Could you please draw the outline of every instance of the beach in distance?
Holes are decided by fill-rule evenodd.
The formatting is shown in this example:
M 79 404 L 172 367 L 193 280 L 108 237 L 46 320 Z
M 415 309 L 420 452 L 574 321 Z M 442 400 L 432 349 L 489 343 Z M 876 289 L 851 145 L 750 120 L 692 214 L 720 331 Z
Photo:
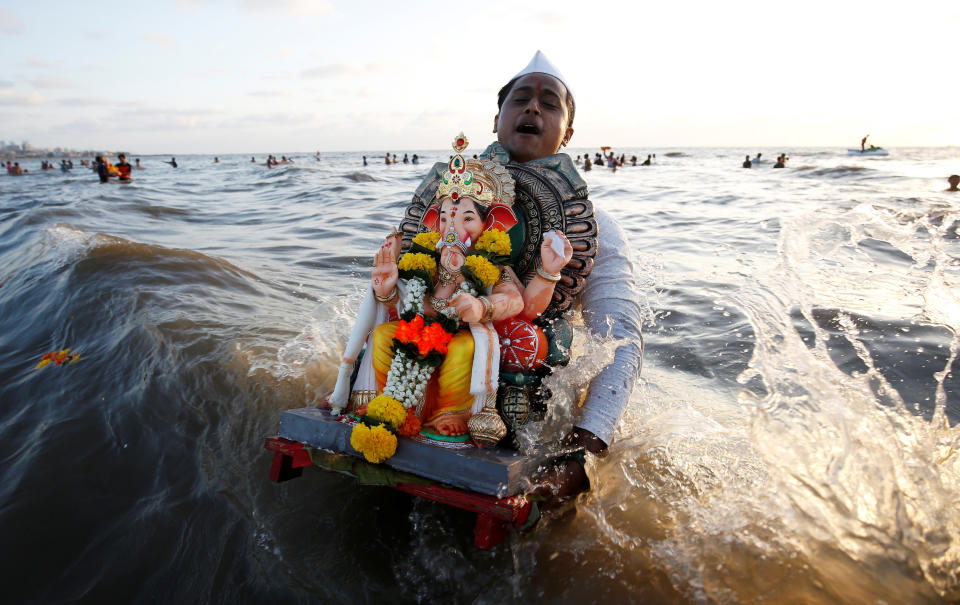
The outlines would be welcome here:
M 369 279 L 372 256 L 434 163 L 447 161 L 450 151 L 397 149 L 401 163 L 386 165 L 381 151 L 141 155 L 131 183 L 103 183 L 75 157 L 72 171 L 40 170 L 40 159 L 20 159 L 24 177 L 0 176 L 0 582 L 9 603 L 329 603 L 362 602 L 542 603 L 960 603 L 960 381 L 954 371 L 960 343 L 960 192 L 946 192 L 948 175 L 960 173 L 958 147 L 888 147 L 889 156 L 858 157 L 843 148 L 613 147 L 627 165 L 581 170 L 594 204 L 617 219 L 629 241 L 644 319 L 643 372 L 608 457 L 587 461 L 592 490 L 489 552 L 474 547 L 472 515 L 381 487 L 359 486 L 351 478 L 310 468 L 297 482 L 269 482 L 270 454 L 262 446 L 285 410 L 314 405 L 333 388 L 342 351 Z M 560 370 L 565 380 L 588 379 L 595 370 L 588 361 L 617 345 L 578 329 L 575 350 L 585 361 Z M 41 364 L 45 354 L 67 351 L 62 363 Z M 267 168 L 266 154 L 294 160 Z M 489 141 L 476 140 L 465 155 L 479 153 Z M 571 158 L 601 150 L 573 146 Z M 782 169 L 772 168 L 780 153 L 789 156 Z

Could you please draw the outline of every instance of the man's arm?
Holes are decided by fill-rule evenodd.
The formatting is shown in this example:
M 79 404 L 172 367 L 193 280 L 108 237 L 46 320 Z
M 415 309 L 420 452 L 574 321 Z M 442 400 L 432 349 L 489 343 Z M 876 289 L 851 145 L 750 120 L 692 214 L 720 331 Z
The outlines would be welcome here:
M 614 360 L 592 380 L 580 417 L 571 435 L 572 440 L 595 452 L 599 445 L 595 439 L 602 441 L 602 449 L 609 445 L 628 404 L 642 366 L 642 353 L 643 347 L 641 331 L 642 318 L 629 246 L 623 231 L 615 219 L 604 211 L 595 208 L 599 236 L 594 268 L 588 279 L 582 295 L 582 309 L 588 327 L 597 335 L 626 341 L 616 349 Z

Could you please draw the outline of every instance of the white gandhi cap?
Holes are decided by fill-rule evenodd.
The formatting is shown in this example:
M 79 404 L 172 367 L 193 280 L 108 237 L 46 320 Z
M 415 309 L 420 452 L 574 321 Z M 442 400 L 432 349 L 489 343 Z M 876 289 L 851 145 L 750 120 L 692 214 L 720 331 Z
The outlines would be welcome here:
M 537 50 L 531 61 L 525 68 L 515 75 L 513 79 L 516 79 L 528 74 L 535 73 L 541 73 L 549 75 L 560 81 L 566 88 L 572 99 L 574 96 L 567 81 L 559 71 L 547 58 L 540 50 Z

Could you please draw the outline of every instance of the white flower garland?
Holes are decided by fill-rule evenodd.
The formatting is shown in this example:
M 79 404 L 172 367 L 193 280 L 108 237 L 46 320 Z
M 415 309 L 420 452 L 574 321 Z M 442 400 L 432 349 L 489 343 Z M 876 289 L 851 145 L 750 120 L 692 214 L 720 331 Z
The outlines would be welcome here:
M 383 393 L 395 399 L 408 409 L 418 405 L 423 400 L 427 384 L 431 377 L 435 368 L 426 364 L 422 365 L 415 360 L 409 359 L 406 353 L 402 350 L 396 350 L 388 373 L 385 387 Z M 403 313 L 411 311 L 423 315 L 423 302 L 427 290 L 426 285 L 421 278 L 413 278 L 407 281 L 407 291 L 403 301 Z

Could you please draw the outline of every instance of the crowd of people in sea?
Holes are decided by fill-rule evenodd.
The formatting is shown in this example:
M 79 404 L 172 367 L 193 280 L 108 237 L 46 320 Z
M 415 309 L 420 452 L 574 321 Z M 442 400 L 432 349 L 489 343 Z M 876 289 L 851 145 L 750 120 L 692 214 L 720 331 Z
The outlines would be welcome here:
M 576 155 L 575 163 L 584 171 L 591 171 L 594 166 L 605 167 L 613 171 L 626 166 L 651 166 L 656 163 L 656 153 L 650 154 L 642 161 L 635 154 L 627 158 L 624 152 L 618 156 L 607 148 L 603 148 L 592 156 L 588 153 Z M 122 183 L 132 182 L 131 169 L 144 170 L 140 158 L 135 158 L 135 164 L 131 165 L 126 162 L 125 153 L 118 155 L 118 164 L 113 164 L 106 156 L 98 155 L 92 160 L 80 160 L 80 165 L 90 169 L 97 174 L 101 183 L 107 183 L 112 177 Z M 383 158 L 385 165 L 400 164 L 420 164 L 419 154 L 404 154 L 400 160 L 396 154 L 386 153 Z M 45 160 L 41 161 L 41 172 L 58 169 L 65 173 L 74 169 L 73 159 L 62 159 L 58 165 L 51 161 Z M 269 154 L 263 164 L 267 167 L 296 163 L 294 158 L 281 155 L 279 161 L 275 155 Z M 762 156 L 762 152 L 758 152 L 755 157 L 746 155 L 741 168 L 750 169 L 767 162 Z M 28 169 L 21 168 L 19 162 L 9 161 L 5 162 L 8 176 L 20 176 L 30 173 Z M 948 177 L 948 191 L 960 191 L 960 175 L 953 174 Z M 772 165 L 774 169 L 785 168 L 790 158 L 786 153 L 780 153 Z M 174 156 L 168 161 L 163 161 L 175 169 L 180 166 Z M 368 156 L 362 155 L 362 166 L 369 166 Z M 319 150 L 314 157 L 317 162 L 322 161 Z M 250 157 L 250 163 L 258 163 L 255 155 Z M 220 158 L 215 156 L 213 162 L 220 163 Z

